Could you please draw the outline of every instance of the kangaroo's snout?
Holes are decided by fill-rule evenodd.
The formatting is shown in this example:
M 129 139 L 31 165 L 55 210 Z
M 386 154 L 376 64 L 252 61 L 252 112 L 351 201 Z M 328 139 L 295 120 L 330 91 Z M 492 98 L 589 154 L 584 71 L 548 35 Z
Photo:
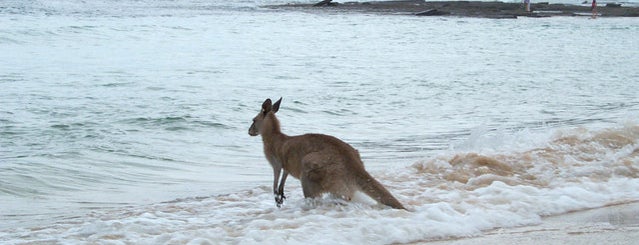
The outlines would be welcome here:
M 255 123 L 253 123 L 250 127 L 248 131 L 248 134 L 251 136 L 255 136 L 259 135 L 259 133 L 255 125 Z

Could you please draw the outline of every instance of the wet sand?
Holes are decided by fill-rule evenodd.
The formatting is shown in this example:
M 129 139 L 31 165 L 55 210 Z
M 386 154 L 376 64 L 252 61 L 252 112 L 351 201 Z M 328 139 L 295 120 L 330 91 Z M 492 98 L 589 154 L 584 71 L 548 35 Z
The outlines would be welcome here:
M 487 2 L 471 1 L 441 1 L 431 2 L 423 0 L 372 1 L 370 2 L 339 2 L 327 0 L 321 3 L 311 4 L 291 4 L 266 6 L 267 8 L 308 11 L 313 12 L 325 11 L 328 12 L 352 12 L 407 15 L 426 16 L 453 16 L 464 17 L 497 18 L 540 17 L 565 16 L 591 16 L 591 11 L 590 4 L 575 5 L 565 4 L 533 3 L 531 5 L 531 12 L 526 12 L 522 3 Z M 604 4 L 600 4 L 597 9 L 600 17 L 639 17 L 639 8 Z
M 523 227 L 498 229 L 486 232 L 483 236 L 472 238 L 416 243 L 421 244 L 463 245 L 470 244 L 559 244 L 563 245 L 604 244 L 636 244 L 639 240 L 639 202 L 610 206 L 544 218 L 540 225 Z

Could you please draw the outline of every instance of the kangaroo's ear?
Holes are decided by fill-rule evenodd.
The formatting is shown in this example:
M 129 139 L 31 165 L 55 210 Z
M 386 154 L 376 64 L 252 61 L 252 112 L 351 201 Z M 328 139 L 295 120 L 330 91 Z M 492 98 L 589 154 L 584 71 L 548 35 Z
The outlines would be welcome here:
M 265 115 L 266 114 L 270 111 L 271 111 L 272 107 L 272 101 L 269 99 L 267 99 L 263 102 L 262 107 L 262 111 Z
M 274 103 L 272 109 L 273 113 L 276 113 L 279 109 L 282 99 L 282 96 L 279 100 Z

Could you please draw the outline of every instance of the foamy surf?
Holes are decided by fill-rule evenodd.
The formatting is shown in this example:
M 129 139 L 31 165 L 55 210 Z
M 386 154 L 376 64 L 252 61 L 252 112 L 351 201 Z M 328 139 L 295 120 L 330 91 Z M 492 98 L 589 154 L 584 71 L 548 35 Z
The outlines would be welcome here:
M 11 229 L 0 232 L 0 242 L 8 244 L 35 242 L 53 243 L 156 244 L 281 244 L 311 243 L 318 244 L 376 244 L 403 243 L 479 236 L 492 229 L 540 224 L 542 217 L 602 206 L 639 200 L 639 125 L 628 125 L 618 128 L 595 130 L 579 129 L 561 130 L 529 149 L 504 151 L 479 149 L 472 151 L 453 150 L 385 173 L 372 172 L 410 211 L 391 209 L 377 205 L 363 197 L 349 203 L 329 197 L 314 201 L 304 200 L 298 181 L 294 180 L 286 187 L 288 198 L 281 209 L 276 209 L 270 187 L 265 186 L 230 194 L 208 197 L 193 197 L 145 206 L 134 206 L 106 211 L 96 211 L 85 217 L 75 217 L 46 226 Z

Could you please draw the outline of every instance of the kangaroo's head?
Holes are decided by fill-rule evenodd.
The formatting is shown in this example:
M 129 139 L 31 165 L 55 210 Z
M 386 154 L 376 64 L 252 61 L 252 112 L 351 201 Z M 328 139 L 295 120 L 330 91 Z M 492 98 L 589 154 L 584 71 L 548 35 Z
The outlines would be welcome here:
M 249 135 L 254 136 L 261 134 L 263 129 L 264 121 L 270 113 L 276 113 L 279 109 L 282 98 L 281 98 L 273 104 L 272 103 L 271 99 L 267 99 L 263 102 L 261 110 L 253 119 L 253 122 L 249 129 Z

